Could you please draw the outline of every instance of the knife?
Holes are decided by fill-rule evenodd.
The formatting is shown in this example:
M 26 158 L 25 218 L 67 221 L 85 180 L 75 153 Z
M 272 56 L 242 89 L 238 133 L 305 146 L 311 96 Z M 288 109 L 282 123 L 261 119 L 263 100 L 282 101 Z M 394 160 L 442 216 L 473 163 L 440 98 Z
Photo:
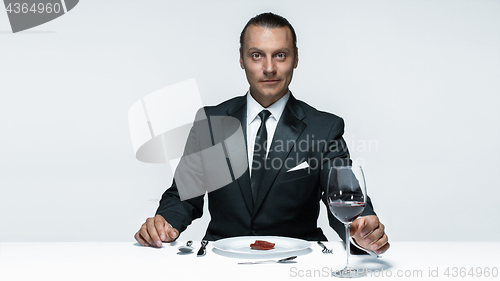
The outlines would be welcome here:
M 208 241 L 206 240 L 202 240 L 201 245 L 201 247 L 198 252 L 197 255 L 199 257 L 205 256 L 206 252 L 206 246 L 208 243 Z

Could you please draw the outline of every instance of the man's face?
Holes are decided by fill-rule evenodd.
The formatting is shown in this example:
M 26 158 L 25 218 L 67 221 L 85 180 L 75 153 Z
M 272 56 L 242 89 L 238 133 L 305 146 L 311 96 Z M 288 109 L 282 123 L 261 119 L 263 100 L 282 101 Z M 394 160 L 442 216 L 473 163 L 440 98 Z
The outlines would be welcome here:
M 250 87 L 250 92 L 256 101 L 260 103 L 263 107 L 267 107 L 278 100 L 286 94 L 290 83 L 292 79 L 293 71 L 298 65 L 298 54 L 295 49 L 291 32 L 288 27 L 272 28 L 265 28 L 254 25 L 250 25 L 245 31 L 242 49 L 241 48 L 240 65 L 245 71 Z

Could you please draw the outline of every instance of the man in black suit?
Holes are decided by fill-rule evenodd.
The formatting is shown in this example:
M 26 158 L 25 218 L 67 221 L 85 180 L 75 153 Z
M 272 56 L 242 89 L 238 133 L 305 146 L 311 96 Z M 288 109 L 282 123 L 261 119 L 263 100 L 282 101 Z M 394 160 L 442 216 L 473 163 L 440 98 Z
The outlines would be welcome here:
M 206 146 L 204 142 L 210 142 L 208 146 L 224 142 L 227 157 L 229 166 L 242 161 L 249 161 L 243 175 L 232 174 L 233 181 L 208 193 L 211 219 L 205 235 L 205 240 L 216 240 L 228 237 L 252 235 L 277 235 L 312 240 L 327 240 L 317 223 L 320 201 L 326 202 L 325 192 L 329 168 L 334 165 L 350 163 L 348 151 L 343 137 L 344 125 L 342 118 L 329 113 L 318 111 L 305 103 L 294 98 L 288 88 L 295 68 L 299 65 L 295 31 L 286 19 L 271 13 L 265 13 L 252 18 L 243 29 L 240 39 L 240 65 L 245 71 L 250 87 L 249 92 L 244 96 L 234 98 L 216 106 L 204 108 L 205 122 L 195 122 L 188 139 L 185 155 L 198 151 Z M 135 236 L 140 245 L 160 247 L 162 242 L 172 242 L 195 219 L 201 217 L 203 206 L 203 195 L 181 201 L 179 182 L 178 167 L 173 185 L 163 194 L 156 216 L 147 219 Z M 369 197 L 365 209 L 361 216 L 351 224 L 351 236 L 359 247 L 381 254 L 389 248 L 388 237 L 373 210 Z M 209 159 L 199 158 L 186 170 L 186 174 L 213 174 L 215 170 Z M 237 132 L 238 128 L 242 129 L 245 140 L 240 142 L 243 147 L 233 147 L 218 136 L 215 131 Z M 329 213 L 329 224 L 343 238 L 344 226 Z M 210 180 L 195 180 L 190 182 L 202 185 Z M 229 122 L 225 117 L 230 117 L 238 122 Z M 202 137 L 203 132 L 208 132 L 209 138 Z

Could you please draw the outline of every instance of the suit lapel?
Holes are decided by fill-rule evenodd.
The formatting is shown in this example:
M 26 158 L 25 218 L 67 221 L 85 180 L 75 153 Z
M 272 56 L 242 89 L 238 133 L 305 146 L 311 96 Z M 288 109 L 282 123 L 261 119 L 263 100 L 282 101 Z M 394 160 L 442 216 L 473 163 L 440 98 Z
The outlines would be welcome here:
M 232 172 L 235 177 L 249 212 L 251 214 L 253 213 L 254 205 L 251 188 L 250 176 L 248 166 L 248 157 L 246 139 L 246 97 L 243 96 L 227 109 L 228 116 L 236 118 L 239 121 L 237 125 L 232 118 L 228 118 L 222 119 L 222 123 L 225 134 L 225 144 L 227 155 L 230 160 Z M 233 136 L 234 132 L 236 131 L 235 126 L 241 126 L 243 131 L 243 141 L 239 140 Z M 245 169 L 241 175 L 241 170 L 242 169 L 235 169 L 235 167 L 245 167 Z M 240 173 L 234 173 L 236 170 L 240 170 Z
M 279 121 L 274 135 L 273 140 L 266 162 L 268 169 L 264 172 L 259 189 L 254 207 L 254 215 L 255 215 L 267 195 L 268 192 L 274 182 L 286 159 L 298 138 L 306 127 L 307 125 L 301 121 L 305 116 L 301 107 L 293 96 L 291 94 L 290 97 Z M 248 183 L 250 186 L 250 181 Z

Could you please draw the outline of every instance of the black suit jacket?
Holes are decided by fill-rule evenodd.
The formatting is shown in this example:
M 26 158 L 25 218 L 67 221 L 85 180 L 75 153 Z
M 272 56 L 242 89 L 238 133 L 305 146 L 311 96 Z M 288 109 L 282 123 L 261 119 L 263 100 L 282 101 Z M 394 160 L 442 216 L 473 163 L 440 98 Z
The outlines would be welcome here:
M 265 172 L 256 201 L 252 200 L 251 184 L 248 169 L 239 177 L 223 187 L 208 193 L 209 210 L 211 217 L 204 239 L 211 241 L 234 236 L 271 235 L 291 237 L 309 240 L 327 240 L 322 231 L 317 225 L 320 201 L 326 202 L 324 194 L 328 177 L 329 168 L 334 164 L 339 165 L 350 163 L 349 155 L 346 144 L 342 136 L 344 131 L 344 123 L 342 118 L 329 113 L 319 111 L 290 95 L 289 99 L 278 123 L 268 155 L 270 169 Z M 184 201 L 180 201 L 175 179 L 172 185 L 163 195 L 157 213 L 163 216 L 170 224 L 181 232 L 195 219 L 201 217 L 204 202 L 203 195 Z M 216 106 L 203 108 L 206 116 L 230 116 L 239 120 L 246 137 L 246 96 L 231 99 Z M 345 240 L 344 225 L 328 212 L 329 225 Z M 196 135 L 196 130 L 192 130 L 187 142 L 199 146 L 204 146 Z M 305 161 L 309 162 L 309 168 L 288 172 L 286 171 Z M 363 215 L 371 215 L 375 214 L 369 197 Z M 204 162 L 202 158 L 199 164 L 208 166 L 211 162 Z M 240 161 L 248 161 L 245 150 L 244 157 Z M 212 145 L 219 141 L 212 137 Z M 208 128 L 212 129 L 215 125 L 211 124 Z M 241 146 L 246 150 L 246 144 Z M 222 124 L 221 126 L 235 126 Z

